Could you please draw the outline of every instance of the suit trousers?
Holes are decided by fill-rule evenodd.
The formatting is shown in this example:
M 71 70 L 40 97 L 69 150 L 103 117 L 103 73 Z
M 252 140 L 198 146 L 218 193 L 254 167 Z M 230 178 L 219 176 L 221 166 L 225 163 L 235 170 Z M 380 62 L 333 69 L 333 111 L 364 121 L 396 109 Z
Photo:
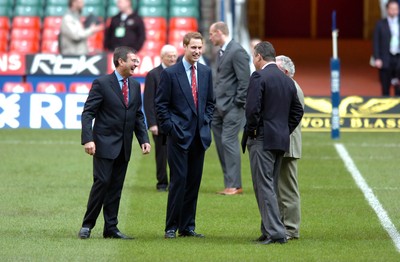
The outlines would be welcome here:
M 301 216 L 300 199 L 300 195 L 298 186 L 297 171 L 297 159 L 290 157 L 285 157 L 282 159 L 281 170 L 278 181 L 278 200 L 282 223 L 285 225 L 287 235 L 293 237 L 299 238 L 299 231 Z
M 205 152 L 198 132 L 187 150 L 182 149 L 178 144 L 170 139 L 167 140 L 168 153 L 168 162 L 170 170 L 170 183 L 169 187 L 165 231 L 172 230 L 178 230 L 181 232 L 185 230 L 195 230 L 195 220 L 197 205 L 198 195 L 202 176 Z
M 242 188 L 241 173 L 241 159 L 239 137 L 238 138 L 239 133 L 242 128 L 242 123 L 244 116 L 244 108 L 239 108 L 234 105 L 232 109 L 224 113 L 219 112 L 216 108 L 214 111 L 212 123 L 212 129 L 214 137 L 214 140 L 224 176 L 224 184 L 225 188 Z
M 156 169 L 156 173 L 157 183 L 156 188 L 158 189 L 167 188 L 168 186 L 167 164 L 167 147 L 164 143 L 163 145 L 163 139 L 164 141 L 163 135 L 153 135 L 153 139 L 155 144 L 155 149 Z
M 391 82 L 393 78 L 398 78 L 399 80 L 397 81 L 400 81 L 400 55 L 391 55 L 390 58 L 389 64 L 389 68 L 381 69 L 379 71 L 379 76 L 381 84 L 382 90 L 382 96 L 389 96 L 390 94 L 390 87 L 393 83 Z M 399 82 L 395 84 L 394 83 L 395 94 L 396 96 L 400 96 L 400 84 Z
M 280 171 L 280 167 L 284 152 L 276 151 L 263 150 L 263 141 L 251 139 L 247 143 L 249 153 L 252 176 L 253 186 L 261 218 L 261 233 L 271 239 L 279 239 L 286 238 L 286 233 L 285 228 L 281 220 L 277 198 L 278 182 L 278 178 Z
M 116 159 L 109 159 L 93 157 L 93 171 L 94 181 L 91 189 L 87 206 L 87 210 L 84 216 L 82 227 L 87 227 L 92 228 L 95 226 L 99 213 L 103 207 L 104 223 L 104 231 L 111 231 L 117 229 L 119 207 L 123 185 L 128 165 L 128 161 L 125 160 L 123 147 L 119 155 Z

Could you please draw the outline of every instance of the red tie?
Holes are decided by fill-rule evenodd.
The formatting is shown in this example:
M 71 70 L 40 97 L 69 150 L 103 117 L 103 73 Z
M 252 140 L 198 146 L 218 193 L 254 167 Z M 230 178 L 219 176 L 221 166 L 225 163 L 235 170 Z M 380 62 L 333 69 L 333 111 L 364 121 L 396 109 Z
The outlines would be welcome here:
M 194 101 L 195 106 L 197 110 L 198 101 L 197 94 L 197 89 L 196 76 L 196 72 L 195 74 L 196 67 L 193 65 L 191 68 L 191 85 L 192 93 Z
M 127 78 L 124 78 L 123 81 L 122 89 L 122 93 L 124 98 L 125 105 L 128 106 L 128 91 Z

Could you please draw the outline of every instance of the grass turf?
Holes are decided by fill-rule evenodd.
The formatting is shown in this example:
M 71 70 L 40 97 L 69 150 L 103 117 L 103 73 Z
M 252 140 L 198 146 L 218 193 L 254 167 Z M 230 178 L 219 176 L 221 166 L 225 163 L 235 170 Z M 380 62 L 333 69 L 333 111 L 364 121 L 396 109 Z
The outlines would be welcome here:
M 299 162 L 299 181 L 302 200 L 302 219 L 300 240 L 292 241 L 285 245 L 275 245 L 263 246 L 254 244 L 250 241 L 258 237 L 260 220 L 253 191 L 247 154 L 242 157 L 242 174 L 244 194 L 239 196 L 221 196 L 214 193 L 223 188 L 223 180 L 214 145 L 207 151 L 204 172 L 198 205 L 196 231 L 206 235 L 205 239 L 185 239 L 163 240 L 167 194 L 155 190 L 155 169 L 154 152 L 147 156 L 141 156 L 136 140 L 122 196 L 119 218 L 119 227 L 121 231 L 136 238 L 132 241 L 102 239 L 103 221 L 100 217 L 90 240 L 78 240 L 77 235 L 85 209 L 87 199 L 92 181 L 92 161 L 84 152 L 80 143 L 80 132 L 76 130 L 54 130 L 2 129 L 0 133 L 0 190 L 1 194 L 0 209 L 0 261 L 211 261 L 399 261 L 400 257 L 391 240 L 344 166 L 333 145 L 337 142 L 344 144 L 364 177 L 387 211 L 396 227 L 400 229 L 400 216 L 398 166 L 400 133 L 383 134 L 375 133 L 344 133 L 339 141 L 331 140 L 328 133 L 303 133 L 303 157 Z

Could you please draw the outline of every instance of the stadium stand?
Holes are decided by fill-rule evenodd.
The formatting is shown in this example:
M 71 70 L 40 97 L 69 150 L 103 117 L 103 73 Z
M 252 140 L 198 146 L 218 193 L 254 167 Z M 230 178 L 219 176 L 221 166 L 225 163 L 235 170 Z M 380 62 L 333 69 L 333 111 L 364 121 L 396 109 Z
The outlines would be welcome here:
M 41 93 L 65 93 L 66 91 L 66 87 L 64 83 L 60 82 L 40 82 L 37 84 L 36 91 L 36 92 Z
M 0 0 L 0 52 L 26 54 L 44 53 L 53 54 L 58 54 L 58 38 L 62 17 L 68 9 L 68 0 Z M 182 52 L 182 36 L 189 31 L 197 31 L 199 20 L 199 0 L 132 0 L 133 5 L 142 17 L 146 28 L 146 40 L 139 54 L 143 56 L 154 57 L 158 56 L 163 45 L 167 43 L 174 45 Z M 85 0 L 83 16 L 91 14 L 102 19 L 107 24 L 112 16 L 118 13 L 118 9 L 116 5 L 116 0 Z M 103 52 L 104 32 L 100 32 L 88 38 L 89 49 L 91 54 Z M 66 91 L 71 92 L 82 88 L 72 84 Z M 35 84 L 35 88 L 26 90 L 39 91 Z M 23 79 L 30 79 L 29 75 L 24 75 Z M 80 80 L 76 80 L 81 87 Z M 15 90 L 21 90 L 20 86 Z
M 91 88 L 91 83 L 87 82 L 74 82 L 70 84 L 68 92 L 69 91 L 71 93 L 75 93 L 84 94 L 89 93 L 89 92 Z
M 26 82 L 5 82 L 2 91 L 6 93 L 18 93 L 33 92 L 33 87 L 31 83 Z

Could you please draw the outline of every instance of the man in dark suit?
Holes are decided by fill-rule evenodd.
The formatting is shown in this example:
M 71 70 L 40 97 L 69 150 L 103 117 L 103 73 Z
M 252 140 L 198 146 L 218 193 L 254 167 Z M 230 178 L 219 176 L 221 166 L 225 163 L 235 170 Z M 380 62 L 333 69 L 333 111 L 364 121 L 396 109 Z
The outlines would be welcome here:
M 216 104 L 212 124 L 212 129 L 217 150 L 224 178 L 224 190 L 216 193 L 224 195 L 233 195 L 242 193 L 241 167 L 241 160 L 239 139 L 238 135 L 243 126 L 245 104 L 250 71 L 249 61 L 250 57 L 243 47 L 229 36 L 229 30 L 227 25 L 223 22 L 216 22 L 210 26 L 209 37 L 214 46 L 220 46 L 219 55 L 217 62 L 216 79 L 214 89 Z
M 377 22 L 373 37 L 373 54 L 375 67 L 379 69 L 379 76 L 381 84 L 383 96 L 390 96 L 390 87 L 393 81 L 396 96 L 400 96 L 400 43 L 400 29 L 399 8 L 399 4 L 397 0 L 389 0 L 386 5 L 387 17 Z
M 259 244 L 283 243 L 287 243 L 285 228 L 280 217 L 277 195 L 278 190 L 277 186 L 283 154 L 289 151 L 290 135 L 300 122 L 303 115 L 303 109 L 297 95 L 297 91 L 294 82 L 279 69 L 275 62 L 275 51 L 272 45 L 268 42 L 260 42 L 255 46 L 253 54 L 253 62 L 257 70 L 252 74 L 249 85 L 246 106 L 246 126 L 244 134 L 244 142 L 248 138 L 247 145 L 249 153 L 253 184 L 257 202 L 262 219 L 261 224 L 261 230 L 262 234 L 257 240 Z
M 197 203 L 203 168 L 205 151 L 211 144 L 211 129 L 210 125 L 214 106 L 212 86 L 212 74 L 210 68 L 197 62 L 202 54 L 203 38 L 199 32 L 190 32 L 183 37 L 184 54 L 182 61 L 166 69 L 162 72 L 159 86 L 156 93 L 156 108 L 161 130 L 167 135 L 168 161 L 170 169 L 170 181 L 164 238 L 175 238 L 178 230 L 181 237 L 205 237 L 195 232 L 195 219 Z
M 103 233 L 104 238 L 133 239 L 121 233 L 117 228 L 119 207 L 122 189 L 131 153 L 133 134 L 135 133 L 143 154 L 148 154 L 151 148 L 141 108 L 142 103 L 139 83 L 131 77 L 139 62 L 136 51 L 129 47 L 117 47 L 114 52 L 113 62 L 116 68 L 114 72 L 94 80 L 83 110 L 81 119 L 82 127 L 81 142 L 87 154 L 93 156 L 93 174 L 94 180 L 89 197 L 86 211 L 81 228 L 78 235 L 80 239 L 88 239 L 102 208 L 105 222 Z M 96 120 L 92 128 L 93 119 Z
M 160 130 L 155 109 L 155 105 L 154 101 L 156 90 L 159 84 L 161 72 L 166 68 L 175 64 L 177 59 L 177 49 L 171 45 L 164 45 L 161 50 L 161 54 L 160 55 L 162 63 L 157 67 L 149 71 L 145 78 L 144 101 L 144 108 L 148 127 L 152 134 L 155 145 L 156 171 L 157 184 L 156 187 L 158 191 L 166 191 L 168 186 L 167 165 L 167 148 L 163 140 L 164 137 L 162 131 Z

